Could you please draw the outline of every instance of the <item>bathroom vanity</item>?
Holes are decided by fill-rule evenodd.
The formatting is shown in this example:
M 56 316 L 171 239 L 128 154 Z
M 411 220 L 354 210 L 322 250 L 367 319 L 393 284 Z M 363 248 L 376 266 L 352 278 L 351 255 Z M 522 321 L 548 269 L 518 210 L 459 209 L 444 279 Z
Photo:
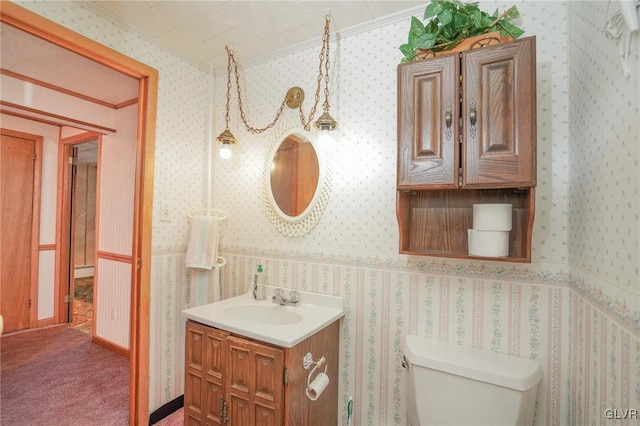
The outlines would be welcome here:
M 267 286 L 268 300 L 255 301 L 250 293 L 211 304 L 182 311 L 187 319 L 185 341 L 185 425 L 318 425 L 335 424 L 338 418 L 339 321 L 344 314 L 342 298 L 300 291 L 300 306 L 283 306 L 272 302 L 273 287 Z M 314 401 L 307 397 L 309 374 L 314 370 L 303 362 L 308 353 L 313 360 L 322 360 L 316 371 L 326 373 L 330 383 Z

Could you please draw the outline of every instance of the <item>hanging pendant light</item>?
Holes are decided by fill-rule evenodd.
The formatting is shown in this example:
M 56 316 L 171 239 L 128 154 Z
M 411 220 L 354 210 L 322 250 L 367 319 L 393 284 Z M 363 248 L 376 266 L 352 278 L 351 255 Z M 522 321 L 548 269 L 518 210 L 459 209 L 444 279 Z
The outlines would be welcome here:
M 228 63 L 227 72 L 228 70 L 226 102 L 225 121 L 226 125 L 224 130 L 217 138 L 218 142 L 222 144 L 219 151 L 220 158 L 229 159 L 232 155 L 232 151 L 231 147 L 238 141 L 229 129 L 231 88 L 231 81 L 232 59 L 231 54 L 228 57 Z
M 299 109 L 300 120 L 304 129 L 309 131 L 312 123 L 315 129 L 321 131 L 320 141 L 326 139 L 330 132 L 337 128 L 337 121 L 329 114 L 329 71 L 330 67 L 329 54 L 329 47 L 330 33 L 329 29 L 331 18 L 329 9 L 325 18 L 325 25 L 322 39 L 323 43 L 319 58 L 320 62 L 318 68 L 317 87 L 315 95 L 315 101 L 307 120 L 302 110 L 302 104 L 304 100 L 304 91 L 299 87 L 293 87 L 288 90 L 272 122 L 262 128 L 257 128 L 250 125 L 247 119 L 243 106 L 240 82 L 239 68 L 236 62 L 233 49 L 226 45 L 225 49 L 228 57 L 226 106 L 225 119 L 225 130 L 216 138 L 222 145 L 220 149 L 220 157 L 225 158 L 231 157 L 231 148 L 237 141 L 229 129 L 231 81 L 232 70 L 234 70 L 238 102 L 239 114 L 248 132 L 256 135 L 274 127 L 286 106 L 292 109 Z M 320 98 L 321 85 L 324 80 L 324 94 L 323 113 L 314 123 L 313 120 Z M 329 135 L 328 139 L 332 139 Z
M 334 118 L 329 113 L 330 106 L 329 101 L 329 70 L 330 66 L 329 55 L 329 47 L 330 49 L 329 39 L 330 31 L 329 33 L 330 16 L 328 12 L 326 16 L 324 35 L 323 33 L 323 46 L 320 55 L 320 69 L 321 69 L 323 61 L 325 66 L 324 78 L 325 86 L 324 92 L 325 98 L 323 105 L 324 112 L 323 113 L 314 124 L 314 128 L 320 131 L 321 133 L 319 140 L 320 143 L 328 143 L 333 141 L 330 132 L 337 128 L 338 124 Z

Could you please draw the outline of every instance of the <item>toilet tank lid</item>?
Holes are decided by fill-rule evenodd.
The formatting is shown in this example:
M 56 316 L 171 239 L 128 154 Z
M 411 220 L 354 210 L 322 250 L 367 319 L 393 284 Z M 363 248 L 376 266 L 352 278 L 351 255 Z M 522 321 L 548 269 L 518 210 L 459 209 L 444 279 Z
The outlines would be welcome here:
M 412 365 L 420 366 L 521 391 L 525 391 L 537 385 L 541 377 L 541 373 L 539 363 L 533 360 L 495 352 L 427 339 L 422 337 L 408 335 L 405 341 L 405 356 Z

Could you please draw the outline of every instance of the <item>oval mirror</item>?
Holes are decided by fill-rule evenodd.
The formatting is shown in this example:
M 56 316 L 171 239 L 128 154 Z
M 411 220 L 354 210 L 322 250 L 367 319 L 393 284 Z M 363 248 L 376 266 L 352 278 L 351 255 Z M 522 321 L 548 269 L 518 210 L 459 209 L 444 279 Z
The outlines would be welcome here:
M 285 215 L 292 217 L 298 216 L 307 209 L 313 199 L 317 188 L 319 176 L 319 163 L 314 147 L 308 139 L 298 134 L 288 134 L 282 141 L 273 155 L 270 174 L 270 183 L 272 195 L 277 206 Z
M 317 223 L 329 199 L 330 187 L 330 175 L 328 165 L 324 160 L 322 153 L 313 140 L 313 134 L 301 129 L 292 129 L 284 126 L 285 130 L 275 132 L 272 147 L 265 161 L 265 183 L 264 200 L 269 218 L 279 231 L 288 236 L 301 236 L 309 232 Z

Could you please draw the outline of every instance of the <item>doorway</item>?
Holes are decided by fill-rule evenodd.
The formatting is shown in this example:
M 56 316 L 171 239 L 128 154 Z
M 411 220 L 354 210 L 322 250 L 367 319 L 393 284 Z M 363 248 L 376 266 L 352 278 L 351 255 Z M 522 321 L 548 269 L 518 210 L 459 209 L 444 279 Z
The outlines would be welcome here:
M 158 83 L 158 71 L 137 61 L 10 2 L 3 2 L 0 12 L 0 20 L 24 32 L 55 44 L 83 57 L 88 58 L 101 65 L 125 74 L 138 80 L 137 126 L 134 215 L 133 250 L 132 257 L 135 261 L 135 266 L 132 271 L 131 294 L 130 376 L 129 425 L 147 424 L 149 415 L 149 340 L 151 253 L 153 169 Z
M 69 265 L 71 271 L 68 292 L 71 306 L 68 310 L 68 320 L 72 326 L 90 335 L 94 335 L 94 317 L 95 295 L 96 225 L 97 180 L 98 172 L 98 139 L 92 137 L 89 141 L 78 143 L 71 147 L 71 165 L 70 194 L 71 204 L 69 221 L 71 222 Z

